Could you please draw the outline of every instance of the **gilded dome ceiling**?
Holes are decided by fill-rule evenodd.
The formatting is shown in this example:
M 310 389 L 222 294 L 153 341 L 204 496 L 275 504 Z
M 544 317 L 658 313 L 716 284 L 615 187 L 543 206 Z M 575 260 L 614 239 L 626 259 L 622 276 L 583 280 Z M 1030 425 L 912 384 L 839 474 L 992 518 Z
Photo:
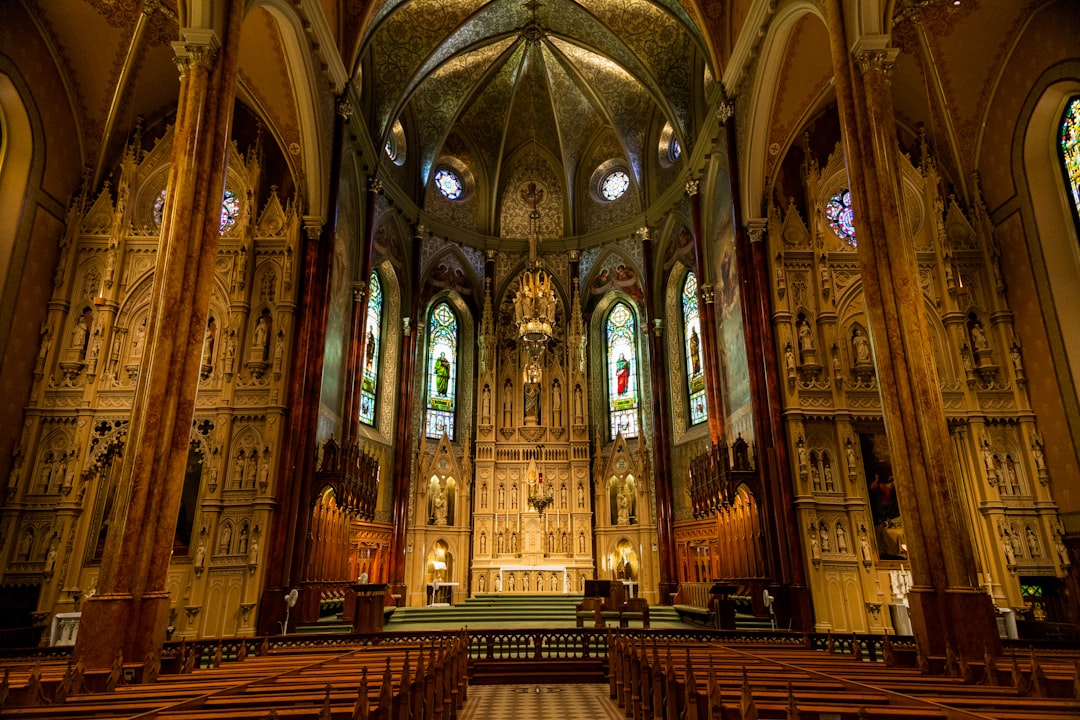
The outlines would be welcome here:
M 432 179 L 439 167 L 454 169 L 467 187 L 460 200 L 472 203 L 470 212 L 453 215 L 470 229 L 489 235 L 520 236 L 520 215 L 504 207 L 520 194 L 518 185 L 533 180 L 545 187 L 556 235 L 577 235 L 597 229 L 598 217 L 613 221 L 642 210 L 663 187 L 655 187 L 656 164 L 670 165 L 659 158 L 665 142 L 686 156 L 694 144 L 694 103 L 709 76 L 707 49 L 690 16 L 677 0 L 388 0 L 370 14 L 360 53 L 359 75 L 369 102 L 364 111 L 373 139 L 402 154 L 427 211 L 444 200 L 432 194 Z M 624 170 L 631 180 L 622 211 L 597 212 L 582 211 L 582 203 L 606 204 L 598 183 L 611 171 Z

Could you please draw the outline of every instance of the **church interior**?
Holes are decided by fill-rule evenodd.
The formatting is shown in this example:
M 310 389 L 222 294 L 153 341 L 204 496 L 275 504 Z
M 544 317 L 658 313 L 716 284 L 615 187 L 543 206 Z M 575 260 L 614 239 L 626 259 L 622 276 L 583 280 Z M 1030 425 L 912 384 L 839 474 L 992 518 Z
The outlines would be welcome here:
M 14 0 L 0 5 L 0 471 L 0 647 L 55 645 L 58 627 L 79 626 L 73 652 L 91 668 L 152 656 L 167 642 L 280 635 L 317 619 L 358 582 L 384 586 L 388 607 L 454 606 L 487 594 L 577 596 L 604 580 L 652 606 L 710 606 L 692 595 L 720 584 L 751 614 L 792 632 L 912 636 L 925 654 L 983 660 L 1003 638 L 1080 640 L 1080 328 L 1069 316 L 1080 303 L 1080 16 L 1073 0 L 272 0 Z

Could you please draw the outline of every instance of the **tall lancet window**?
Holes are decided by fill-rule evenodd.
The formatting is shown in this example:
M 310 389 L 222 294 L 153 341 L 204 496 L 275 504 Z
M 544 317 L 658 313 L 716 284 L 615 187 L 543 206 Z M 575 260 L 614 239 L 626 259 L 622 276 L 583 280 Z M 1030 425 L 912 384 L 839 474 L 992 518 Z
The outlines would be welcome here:
M 698 298 L 697 294 L 698 284 L 693 271 L 687 273 L 681 295 L 683 318 L 684 339 L 686 354 L 686 371 L 690 408 L 690 424 L 693 425 L 706 421 L 708 417 L 705 390 L 703 355 Z
M 1061 162 L 1069 192 L 1074 220 L 1080 229 L 1080 96 L 1076 96 L 1069 101 L 1063 115 L 1060 127 L 1060 144 Z
M 639 433 L 638 406 L 638 383 L 635 339 L 636 335 L 634 315 L 625 303 L 618 302 L 608 315 L 606 327 L 609 407 L 612 438 L 621 432 L 625 438 L 636 438 Z
M 369 425 L 375 425 L 375 416 L 376 396 L 378 381 L 381 344 L 381 330 L 383 299 L 383 294 L 377 273 L 373 271 L 369 279 L 369 297 L 367 307 L 366 326 L 364 342 L 364 361 L 361 381 L 360 420 Z
M 444 301 L 434 307 L 429 317 L 428 350 L 426 437 L 438 440 L 444 432 L 452 441 L 454 435 L 455 406 L 457 369 L 458 324 L 456 317 L 448 304 Z

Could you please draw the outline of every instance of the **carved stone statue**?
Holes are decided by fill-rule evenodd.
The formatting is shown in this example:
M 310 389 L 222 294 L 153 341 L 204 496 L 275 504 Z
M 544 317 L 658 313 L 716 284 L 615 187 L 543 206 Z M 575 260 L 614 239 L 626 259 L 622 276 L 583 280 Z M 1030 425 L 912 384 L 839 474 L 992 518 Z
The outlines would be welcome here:
M 1028 526 L 1026 529 L 1026 534 L 1029 553 L 1032 558 L 1041 557 L 1041 545 L 1038 539 L 1037 535 L 1032 527 Z
M 802 351 L 814 351 L 814 345 L 812 331 L 809 321 L 804 318 L 798 325 L 799 346 Z
M 84 316 L 80 315 L 77 320 L 76 324 L 72 331 L 70 347 L 72 351 L 76 351 L 80 360 L 85 353 L 89 332 L 88 327 Z
M 617 525 L 625 525 L 629 524 L 629 498 L 625 492 L 619 492 L 617 495 Z
M 871 363 L 871 357 L 869 340 L 860 328 L 855 328 L 853 332 L 852 341 L 853 356 L 856 365 L 865 365 Z
M 848 553 L 848 547 L 845 530 L 843 524 L 838 522 L 836 526 L 836 531 L 838 551 L 840 553 Z
M 976 320 L 971 327 L 970 332 L 973 348 L 977 351 L 989 349 L 989 345 L 981 323 Z
M 434 524 L 439 526 L 446 525 L 447 521 L 447 498 L 445 490 L 441 489 L 433 496 L 433 508 Z

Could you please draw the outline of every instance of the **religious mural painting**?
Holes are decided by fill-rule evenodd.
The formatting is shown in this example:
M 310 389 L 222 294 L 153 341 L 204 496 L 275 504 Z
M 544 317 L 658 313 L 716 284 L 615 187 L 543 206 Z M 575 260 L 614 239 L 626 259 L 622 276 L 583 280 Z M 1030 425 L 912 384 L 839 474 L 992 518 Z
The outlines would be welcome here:
M 875 537 L 880 560 L 906 560 L 908 555 L 906 539 L 893 472 L 887 438 L 883 432 L 859 432 L 859 440 Z

